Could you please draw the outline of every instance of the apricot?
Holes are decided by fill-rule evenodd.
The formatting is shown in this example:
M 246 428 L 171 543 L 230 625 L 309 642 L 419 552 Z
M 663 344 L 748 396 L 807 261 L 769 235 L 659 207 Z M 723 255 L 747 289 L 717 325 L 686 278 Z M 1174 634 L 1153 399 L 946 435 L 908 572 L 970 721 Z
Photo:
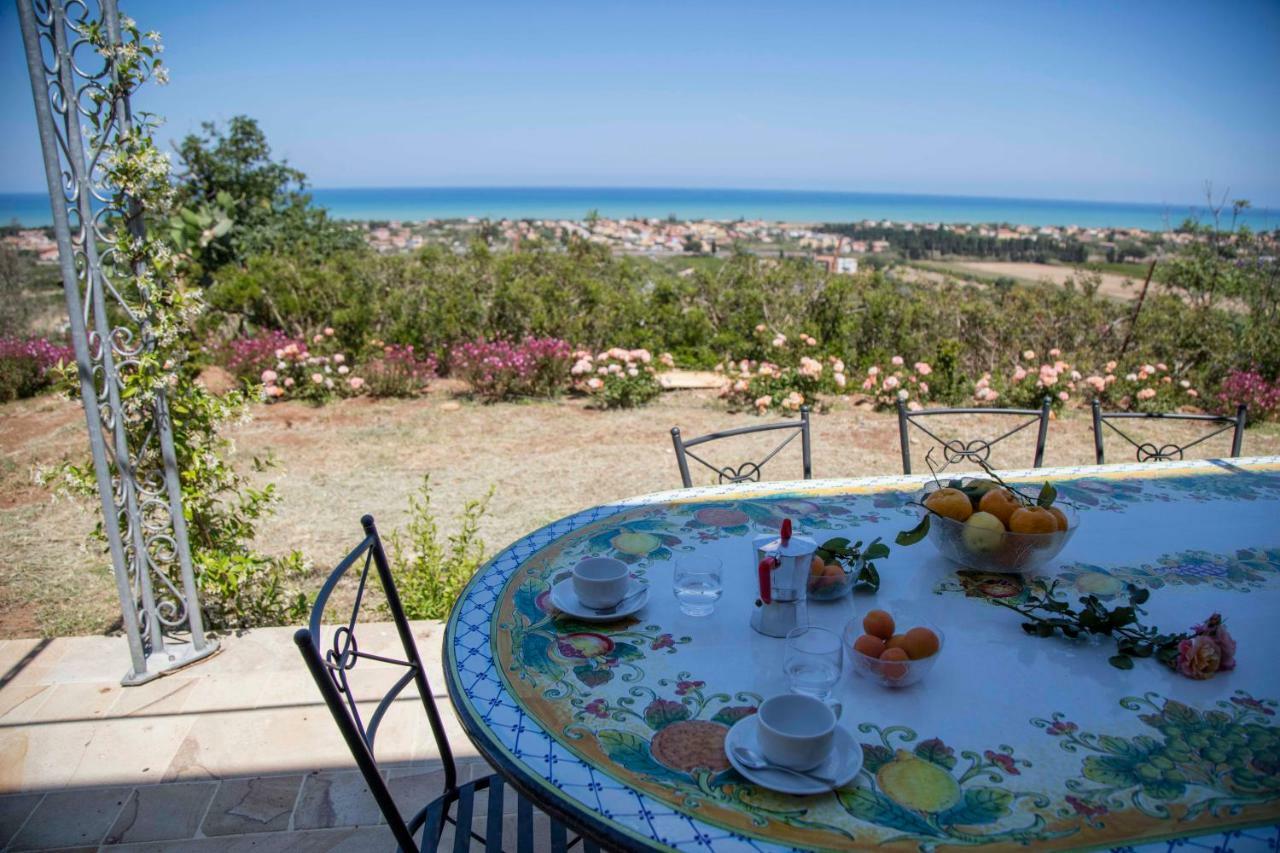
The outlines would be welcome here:
M 1054 516 L 1057 521 L 1058 530 L 1064 532 L 1068 530 L 1069 524 L 1066 514 L 1060 508 L 1051 506 L 1046 509 Z
M 966 521 L 973 511 L 972 504 L 968 496 L 958 489 L 952 488 L 941 488 L 929 495 L 923 502 L 928 509 L 937 514 L 961 522 Z
M 903 649 L 905 652 L 905 634 L 895 634 L 885 641 L 885 650 L 894 649 Z
M 845 574 L 843 569 L 839 564 L 832 563 L 825 566 L 823 574 L 826 585 L 831 586 L 837 586 L 844 582 L 845 578 Z
M 856 639 L 853 644 L 853 649 L 858 652 L 871 658 L 878 659 L 884 651 L 885 643 L 883 639 L 869 634 L 863 634 Z
M 908 630 L 904 636 L 901 646 L 911 660 L 917 660 L 931 656 L 939 650 L 940 642 L 936 634 L 928 628 L 917 626 Z
M 823 573 L 825 568 L 825 564 L 821 556 L 815 556 L 811 559 L 810 570 L 811 577 L 815 578 L 820 577 Z
M 876 609 L 870 611 L 865 615 L 862 623 L 865 633 L 887 640 L 893 636 L 895 625 L 893 618 L 889 613 L 883 610 Z
M 1058 531 L 1058 520 L 1048 509 L 1038 506 L 1017 508 L 1009 518 L 1008 527 L 1013 533 L 1034 534 L 1054 533 Z
M 1003 488 L 990 489 L 979 501 L 979 510 L 993 515 L 1001 521 L 1008 530 L 1011 515 L 1023 505 L 1010 490 Z
M 886 679 L 897 680 L 905 677 L 909 669 L 907 662 L 909 658 L 908 654 L 901 648 L 888 648 L 879 658 L 878 670 Z

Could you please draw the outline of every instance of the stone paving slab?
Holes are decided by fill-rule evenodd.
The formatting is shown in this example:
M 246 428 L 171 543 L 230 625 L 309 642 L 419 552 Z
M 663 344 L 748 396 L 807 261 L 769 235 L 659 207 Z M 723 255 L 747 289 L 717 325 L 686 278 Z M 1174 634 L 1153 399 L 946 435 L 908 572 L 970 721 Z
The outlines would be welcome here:
M 0 851 L 46 850 L 179 851 L 226 853 L 233 851 L 358 851 L 395 848 L 392 837 L 292 642 L 293 628 L 260 629 L 222 639 L 223 649 L 216 657 L 144 685 L 122 689 L 118 681 L 127 665 L 127 650 L 121 638 L 95 637 L 0 641 Z M 376 752 L 397 802 L 410 816 L 442 791 L 444 773 L 419 697 L 406 690 L 379 728 Z M 464 782 L 491 772 L 463 734 L 445 696 L 439 666 L 442 624 L 418 621 L 412 625 Z M 371 703 L 404 670 L 362 661 L 352 687 L 358 701 Z M 392 625 L 363 625 L 360 646 L 369 652 L 391 651 L 398 641 Z

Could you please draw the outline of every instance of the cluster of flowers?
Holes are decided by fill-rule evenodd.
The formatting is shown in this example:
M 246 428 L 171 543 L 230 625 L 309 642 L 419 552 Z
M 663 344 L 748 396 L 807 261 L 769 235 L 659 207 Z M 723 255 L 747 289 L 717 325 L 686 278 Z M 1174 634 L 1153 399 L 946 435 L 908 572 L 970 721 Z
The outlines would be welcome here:
M 0 338 L 0 402 L 33 396 L 48 386 L 53 381 L 49 371 L 60 363 L 69 364 L 74 361 L 74 354 L 70 346 L 54 343 L 42 338 Z
M 1250 421 L 1270 420 L 1280 414 L 1280 377 L 1270 383 L 1257 369 L 1248 371 L 1236 370 L 1229 373 L 1223 381 L 1217 399 L 1220 411 L 1233 416 L 1238 405 L 1243 404 L 1248 406 Z
M 413 345 L 387 344 L 380 340 L 372 340 L 370 344 L 370 350 L 364 358 L 361 371 L 369 394 L 375 397 L 413 397 L 425 391 L 430 380 L 437 375 L 438 362 L 432 353 L 418 353 Z
M 769 361 L 758 362 L 745 359 L 717 364 L 715 370 L 726 375 L 726 382 L 718 395 L 734 408 L 753 409 L 760 415 L 772 410 L 784 413 L 796 413 L 805 405 L 812 407 L 817 403 L 817 395 L 825 374 L 825 365 L 816 359 L 802 357 L 798 367 L 785 367 Z M 841 368 L 840 375 L 843 380 L 843 363 L 835 359 Z
M 480 340 L 456 345 L 449 351 L 449 363 L 454 374 L 468 382 L 474 394 L 489 402 L 523 396 L 554 396 L 565 388 L 573 358 L 573 348 L 563 339 L 530 337 L 518 342 L 507 340 Z
M 592 396 L 602 408 L 632 408 L 647 403 L 660 393 L 653 356 L 648 350 L 615 347 L 596 354 L 582 349 L 573 353 L 574 362 L 570 372 L 575 389 Z M 669 367 L 675 365 L 670 353 L 663 353 L 657 360 L 658 364 Z
M 887 366 L 871 365 L 860 388 L 874 397 L 878 407 L 896 406 L 898 401 L 903 401 L 911 411 L 919 411 L 930 398 L 930 388 L 927 379 L 932 373 L 932 366 L 926 362 L 917 361 L 909 369 L 903 356 L 894 355 Z
M 1169 663 L 1178 673 L 1192 679 L 1201 680 L 1209 678 L 1217 672 L 1234 670 L 1236 663 L 1236 643 L 1224 625 L 1221 616 L 1215 612 L 1204 624 L 1194 626 L 1190 636 L 1184 638 L 1178 645 L 1178 656 Z
M 1046 354 L 1051 361 L 1042 361 L 1037 365 L 1037 353 L 1033 350 L 1025 350 L 1009 378 L 1005 394 L 1012 405 L 1028 408 L 1039 408 L 1044 397 L 1049 396 L 1056 410 L 1071 399 L 1083 378 L 1082 374 L 1063 358 L 1060 348 L 1052 348 Z M 1000 395 L 990 389 L 988 375 L 987 392 L 979 399 L 979 389 L 975 382 L 975 400 L 979 402 L 993 402 Z
M 332 397 L 357 395 L 364 390 L 365 380 L 353 373 L 345 353 L 324 351 L 331 348 L 335 330 L 330 327 L 312 337 L 311 344 L 316 348 L 311 350 L 306 342 L 290 341 L 274 351 L 276 361 L 274 365 L 263 370 L 258 378 L 262 384 L 264 397 L 269 401 L 291 398 L 322 402 Z

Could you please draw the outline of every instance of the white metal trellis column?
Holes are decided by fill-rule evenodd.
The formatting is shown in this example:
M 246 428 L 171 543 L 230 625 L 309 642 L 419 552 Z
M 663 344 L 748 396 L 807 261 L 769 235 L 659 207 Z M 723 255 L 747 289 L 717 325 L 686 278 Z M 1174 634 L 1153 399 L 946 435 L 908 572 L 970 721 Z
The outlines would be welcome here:
M 143 416 L 147 423 L 126 423 L 127 412 L 121 407 L 121 375 L 154 343 L 145 321 L 146 307 L 124 303 L 110 279 L 110 228 L 144 226 L 130 211 L 111 208 L 111 188 L 102 186 L 98 164 L 103 145 L 92 147 L 81 131 L 81 116 L 100 118 L 104 141 L 129 129 L 132 118 L 128 96 L 97 100 L 92 95 L 108 93 L 116 69 L 90 46 L 86 29 L 98 22 L 116 45 L 122 41 L 116 0 L 97 0 L 95 17 L 87 0 L 16 0 L 37 117 L 81 393 L 103 517 L 103 528 L 113 567 L 131 662 L 122 684 L 139 684 L 214 653 L 218 643 L 205 636 L 182 507 L 179 476 L 166 398 L 162 392 Z M 160 458 L 162 471 L 140 471 L 137 462 L 143 458 Z

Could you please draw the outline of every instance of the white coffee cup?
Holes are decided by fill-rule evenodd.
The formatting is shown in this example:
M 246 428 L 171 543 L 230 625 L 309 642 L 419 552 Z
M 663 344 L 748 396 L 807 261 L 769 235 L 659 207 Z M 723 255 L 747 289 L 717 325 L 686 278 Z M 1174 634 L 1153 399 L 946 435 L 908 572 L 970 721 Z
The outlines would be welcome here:
M 595 609 L 611 608 L 623 599 L 629 585 L 629 567 L 620 560 L 606 557 L 590 557 L 579 562 L 572 570 L 573 587 L 578 600 L 587 607 Z
M 829 705 L 817 698 L 801 694 L 790 693 L 777 695 L 766 700 L 759 706 L 757 714 L 757 739 L 765 758 L 772 763 L 801 771 L 811 770 L 824 762 L 831 752 L 836 728 L 842 709 L 840 704 Z

